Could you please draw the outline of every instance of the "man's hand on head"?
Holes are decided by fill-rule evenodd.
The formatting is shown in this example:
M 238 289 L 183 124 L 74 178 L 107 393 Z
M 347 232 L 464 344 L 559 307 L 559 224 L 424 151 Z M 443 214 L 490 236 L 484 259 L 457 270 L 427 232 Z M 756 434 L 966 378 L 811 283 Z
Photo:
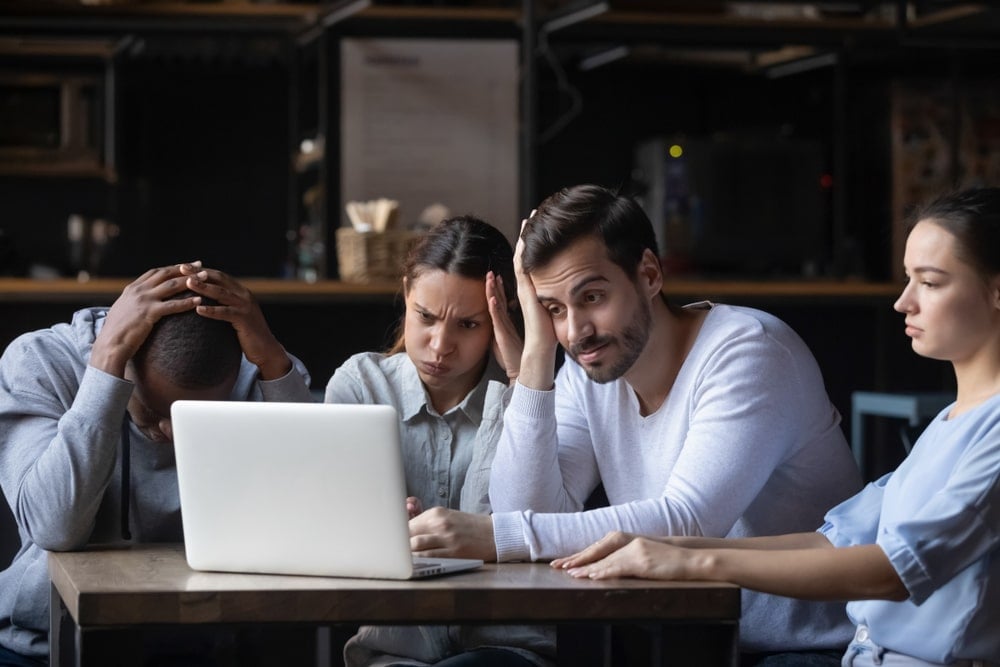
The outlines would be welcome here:
M 556 350 L 558 342 L 551 316 L 544 306 L 540 303 L 531 277 L 524 269 L 522 260 L 525 244 L 523 235 L 530 218 L 522 221 L 521 230 L 515 247 L 514 262 L 518 299 L 524 319 L 525 335 L 521 365 L 518 381 L 530 388 L 541 390 L 550 390 L 554 384 Z
M 497 556 L 494 538 L 492 518 L 488 515 L 467 513 L 436 506 L 425 511 L 409 521 L 411 550 L 416 556 L 476 558 L 489 562 L 496 562 Z
M 200 303 L 200 297 L 194 296 L 182 299 L 173 299 L 174 296 L 188 289 L 185 276 L 178 265 L 174 265 L 150 270 L 126 286 L 109 310 L 91 351 L 90 365 L 117 377 L 124 377 L 126 366 L 146 340 L 155 324 L 163 317 L 193 309 Z M 200 262 L 188 266 L 200 266 Z
M 179 269 L 186 278 L 186 288 L 215 301 L 217 305 L 198 305 L 197 313 L 205 317 L 229 322 L 235 328 L 243 352 L 249 361 L 259 367 L 261 379 L 272 380 L 285 376 L 292 368 L 291 359 L 271 331 L 257 302 L 250 290 L 233 278 L 221 271 L 203 268 L 200 263 L 180 264 Z

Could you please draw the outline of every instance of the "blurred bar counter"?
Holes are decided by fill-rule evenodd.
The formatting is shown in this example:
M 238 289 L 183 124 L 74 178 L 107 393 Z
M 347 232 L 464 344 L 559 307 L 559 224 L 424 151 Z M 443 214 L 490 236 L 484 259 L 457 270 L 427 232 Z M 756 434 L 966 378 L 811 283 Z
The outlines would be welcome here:
M 893 283 L 879 282 L 822 280 L 728 281 L 678 279 L 667 276 L 663 292 L 669 297 L 703 299 L 749 303 L 779 300 L 881 300 L 897 297 L 902 287 Z M 261 303 L 392 301 L 399 295 L 399 284 L 394 282 L 370 283 L 351 283 L 329 280 L 312 283 L 294 280 L 241 278 L 241 282 L 251 290 Z M 109 305 L 129 282 L 127 278 L 96 278 L 84 281 L 69 279 L 41 280 L 14 278 L 0 278 L 0 302 L 55 303 L 76 303 L 91 302 L 96 305 Z

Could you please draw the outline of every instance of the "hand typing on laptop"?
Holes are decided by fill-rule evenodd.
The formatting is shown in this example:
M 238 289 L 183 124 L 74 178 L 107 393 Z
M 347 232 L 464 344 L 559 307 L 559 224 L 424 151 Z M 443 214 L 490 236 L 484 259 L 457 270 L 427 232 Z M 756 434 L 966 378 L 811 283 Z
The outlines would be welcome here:
M 413 496 L 409 496 L 406 500 L 407 517 L 411 520 L 423 512 L 423 506 L 421 500 L 417 497 Z
M 443 557 L 474 558 L 489 562 L 497 561 L 497 555 L 494 539 L 492 519 L 489 515 L 468 513 L 441 507 L 434 507 L 411 519 L 409 523 L 411 551 L 417 556 L 434 558 Z

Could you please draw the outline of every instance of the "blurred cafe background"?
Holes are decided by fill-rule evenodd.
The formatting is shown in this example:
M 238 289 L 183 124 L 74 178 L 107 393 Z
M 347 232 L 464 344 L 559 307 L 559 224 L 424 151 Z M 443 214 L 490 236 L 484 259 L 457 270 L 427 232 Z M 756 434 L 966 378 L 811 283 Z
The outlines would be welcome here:
M 592 181 L 638 197 L 656 226 L 669 296 L 679 302 L 705 298 L 760 307 L 783 317 L 804 337 L 821 363 L 831 396 L 848 423 L 853 391 L 948 391 L 945 368 L 914 356 L 891 307 L 901 279 L 902 220 L 915 201 L 958 184 L 1000 184 L 1000 11 L 985 3 L 940 1 L 474 0 L 284 2 L 240 0 L 0 0 L 0 341 L 65 318 L 79 306 L 109 303 L 127 281 L 147 268 L 196 258 L 249 281 L 281 341 L 308 364 L 317 390 L 349 354 L 386 345 L 400 310 L 395 274 L 409 241 L 446 214 L 475 213 L 493 222 L 513 239 L 520 220 L 540 199 L 563 186 Z M 395 203 L 380 213 L 348 215 L 348 203 L 363 207 L 381 200 Z M 874 467 L 895 465 L 892 451 Z

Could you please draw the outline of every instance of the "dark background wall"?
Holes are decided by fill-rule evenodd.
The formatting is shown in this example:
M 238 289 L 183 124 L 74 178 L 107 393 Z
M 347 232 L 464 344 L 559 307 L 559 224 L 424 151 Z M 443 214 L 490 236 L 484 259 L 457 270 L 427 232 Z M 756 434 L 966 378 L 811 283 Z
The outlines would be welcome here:
M 67 275 L 74 274 L 65 237 L 67 217 L 73 213 L 110 219 L 121 230 L 99 271 L 105 275 L 132 276 L 148 267 L 194 256 L 240 276 L 282 277 L 290 273 L 288 234 L 300 195 L 289 176 L 291 148 L 309 126 L 293 127 L 289 116 L 294 62 L 280 42 L 232 38 L 203 40 L 159 36 L 147 39 L 118 58 L 118 180 L 0 176 L 0 273 L 23 274 L 31 264 L 43 264 Z M 953 79 L 982 81 L 980 88 L 997 86 L 990 72 L 999 63 L 991 51 L 956 52 L 931 48 L 901 52 L 874 62 L 862 56 L 846 57 L 841 71 L 827 67 L 777 79 L 735 69 L 627 61 L 584 72 L 567 59 L 565 77 L 580 103 L 559 132 L 547 136 L 544 131 L 562 122 L 574 103 L 543 60 L 539 66 L 539 130 L 536 191 L 539 198 L 568 185 L 591 181 L 641 194 L 645 185 L 633 165 L 636 144 L 656 135 L 707 137 L 721 133 L 751 135 L 776 144 L 786 140 L 815 141 L 821 148 L 821 159 L 832 180 L 816 216 L 802 224 L 815 225 L 823 246 L 816 271 L 821 276 L 884 280 L 890 277 L 892 171 L 889 130 L 889 86 L 897 79 L 937 82 L 946 88 Z M 767 279 L 769 272 L 749 263 L 729 267 L 732 278 Z M 351 166 L 336 164 L 336 109 L 328 117 L 331 174 Z M 792 193 L 762 186 L 758 197 L 780 206 Z M 315 106 L 315 93 L 299 85 L 299 114 Z M 341 205 L 331 197 L 329 219 L 337 225 Z M 330 266 L 335 266 L 332 238 L 329 246 Z
M 66 237 L 67 218 L 72 214 L 112 220 L 121 229 L 100 269 L 103 275 L 133 276 L 150 267 L 196 258 L 240 276 L 281 276 L 286 256 L 288 169 L 288 86 L 286 69 L 280 62 L 216 56 L 183 58 L 140 54 L 122 59 L 119 69 L 119 181 L 111 184 L 95 179 L 0 177 L 0 199 L 4 204 L 0 226 L 21 261 L 6 268 L 8 273 L 23 272 L 29 264 L 46 264 L 67 275 L 74 273 Z

